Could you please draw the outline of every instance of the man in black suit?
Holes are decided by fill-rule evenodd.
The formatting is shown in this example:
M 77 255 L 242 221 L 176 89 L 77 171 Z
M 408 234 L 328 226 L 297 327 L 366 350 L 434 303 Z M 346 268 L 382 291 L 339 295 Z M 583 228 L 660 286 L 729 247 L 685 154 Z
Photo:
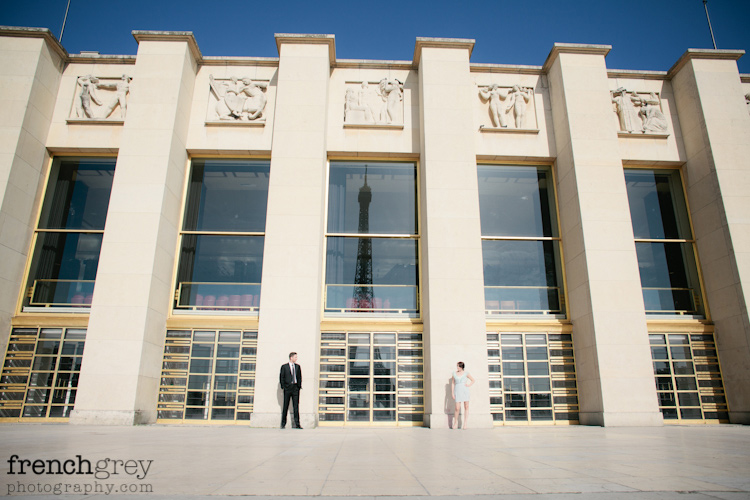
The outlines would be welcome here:
M 293 428 L 301 429 L 299 411 L 299 393 L 302 388 L 302 378 L 300 365 L 296 363 L 297 359 L 297 353 L 292 351 L 289 355 L 289 362 L 282 365 L 280 371 L 280 384 L 284 394 L 284 398 L 283 411 L 281 421 L 281 428 L 285 428 L 289 406 L 289 402 L 291 398 L 293 409 Z

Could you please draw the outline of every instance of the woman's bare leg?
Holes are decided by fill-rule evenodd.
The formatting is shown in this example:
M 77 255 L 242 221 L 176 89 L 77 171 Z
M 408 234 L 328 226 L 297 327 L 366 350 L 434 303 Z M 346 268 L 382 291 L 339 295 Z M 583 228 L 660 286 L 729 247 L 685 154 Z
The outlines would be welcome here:
M 467 402 L 464 402 L 464 411 L 463 424 L 462 428 L 465 430 L 467 427 L 469 408 L 469 401 L 465 401 Z
M 458 402 L 456 403 L 455 404 L 455 409 L 454 416 L 453 429 L 459 429 L 458 424 L 460 412 L 460 406 L 461 406 L 459 402 Z

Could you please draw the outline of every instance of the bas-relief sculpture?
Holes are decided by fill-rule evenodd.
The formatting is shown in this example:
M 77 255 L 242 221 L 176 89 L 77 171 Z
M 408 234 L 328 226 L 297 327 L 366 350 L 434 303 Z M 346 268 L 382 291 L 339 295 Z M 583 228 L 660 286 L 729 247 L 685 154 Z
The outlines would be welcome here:
M 348 84 L 345 92 L 344 119 L 344 124 L 367 125 L 403 125 L 403 82 L 396 79 L 384 78 L 371 87 L 370 82 L 364 81 L 359 84 Z
M 526 125 L 527 104 L 529 103 L 534 93 L 532 88 L 515 85 L 511 87 L 501 87 L 494 83 L 487 86 L 479 86 L 479 95 L 482 100 L 489 102 L 489 112 L 493 127 L 498 128 L 508 128 L 508 121 L 506 115 L 512 112 L 514 118 L 513 123 L 515 129 L 524 129 Z
M 212 102 L 209 106 L 207 121 L 237 121 L 260 122 L 264 121 L 263 112 L 267 102 L 265 93 L 268 87 L 268 82 L 260 81 L 254 81 L 249 78 L 240 78 L 233 76 L 228 79 L 219 80 L 209 74 L 209 82 Z
M 112 78 L 95 77 L 89 74 L 77 78 L 76 95 L 74 101 L 75 118 L 85 120 L 97 120 L 108 119 L 119 105 L 121 119 L 125 118 L 127 110 L 127 97 L 129 93 L 131 77 L 125 74 L 117 81 L 107 83 L 106 80 L 116 80 Z
M 619 120 L 621 132 L 652 134 L 665 134 L 668 129 L 668 122 L 660 107 L 660 98 L 655 92 L 641 93 L 620 88 L 611 92 L 611 99 Z
M 747 107 L 748 113 L 750 113 L 750 93 L 746 93 L 748 94 L 745 94 L 745 98 Z

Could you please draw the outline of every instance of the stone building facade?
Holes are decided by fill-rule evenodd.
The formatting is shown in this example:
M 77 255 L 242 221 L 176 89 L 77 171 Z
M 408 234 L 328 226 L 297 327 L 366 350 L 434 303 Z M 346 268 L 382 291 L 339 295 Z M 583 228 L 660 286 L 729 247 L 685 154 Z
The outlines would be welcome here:
M 303 425 L 422 425 L 440 429 L 455 425 L 451 378 L 459 360 L 473 377 L 469 425 L 661 425 L 665 423 L 750 423 L 750 327 L 745 286 L 750 284 L 750 117 L 747 106 L 750 76 L 738 74 L 736 61 L 744 51 L 690 49 L 665 72 L 612 70 L 606 66 L 607 45 L 555 44 L 542 67 L 470 63 L 474 40 L 417 38 L 412 61 L 337 60 L 333 35 L 276 35 L 279 58 L 203 56 L 191 32 L 135 32 L 138 55 L 68 54 L 47 29 L 0 28 L 0 340 L 5 358 L 0 383 L 0 421 L 67 421 L 74 424 L 201 423 L 277 427 L 282 403 L 278 367 L 297 351 L 304 380 L 299 402 Z

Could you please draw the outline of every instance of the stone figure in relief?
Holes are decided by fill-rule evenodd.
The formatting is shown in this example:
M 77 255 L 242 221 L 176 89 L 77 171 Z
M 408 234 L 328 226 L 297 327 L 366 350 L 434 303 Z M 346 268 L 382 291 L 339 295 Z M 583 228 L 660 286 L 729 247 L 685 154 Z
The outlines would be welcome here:
M 380 118 L 381 122 L 391 123 L 399 120 L 399 104 L 403 99 L 403 83 L 396 79 L 383 78 L 379 83 L 379 87 L 380 95 L 384 102 L 384 106 L 381 111 Z
M 515 120 L 515 127 L 518 129 L 523 128 L 526 112 L 526 106 L 533 94 L 533 89 L 529 88 L 522 88 L 518 85 L 514 85 L 508 94 L 506 111 L 513 109 Z
M 631 98 L 635 107 L 640 107 L 639 116 L 642 120 L 642 132 L 647 133 L 665 133 L 668 128 L 668 122 L 665 116 L 659 108 L 660 103 L 660 99 L 654 92 L 650 92 L 647 96 L 634 93 Z
M 611 98 L 616 113 L 617 113 L 621 131 L 630 132 L 641 130 L 641 120 L 631 98 L 631 94 L 625 88 L 621 87 L 616 90 L 612 91 Z
M 357 92 L 352 88 L 346 88 L 345 101 L 344 122 L 350 122 L 355 121 L 353 111 L 361 111 L 364 115 L 365 122 L 372 123 L 375 121 L 372 110 L 369 104 L 367 104 L 367 95 L 369 87 L 367 82 L 363 81 L 359 90 Z
M 76 117 L 81 118 L 95 118 L 93 110 L 91 106 L 91 101 L 100 106 L 102 103 L 98 96 L 97 89 L 99 83 L 99 79 L 89 74 L 84 76 L 78 77 L 77 84 L 81 87 L 75 102 Z
M 750 93 L 746 93 L 748 94 L 745 94 L 746 104 L 748 109 L 748 113 L 750 113 Z
M 505 112 L 502 105 L 501 100 L 505 100 L 508 95 L 501 90 L 498 85 L 493 83 L 486 87 L 479 87 L 479 95 L 483 101 L 489 101 L 489 107 L 491 119 L 494 127 L 507 127 L 505 116 Z
M 100 82 L 97 88 L 104 89 L 110 89 L 115 90 L 116 94 L 105 108 L 103 117 L 107 118 L 111 115 L 115 108 L 119 105 L 121 118 L 124 119 L 126 115 L 127 107 L 127 96 L 129 92 L 129 85 L 132 78 L 127 75 L 123 74 L 120 81 L 116 83 L 106 84 Z
M 239 78 L 235 76 L 230 77 L 229 81 L 217 82 L 212 75 L 209 75 L 209 85 L 217 100 L 214 110 L 220 120 L 239 120 L 252 121 L 260 118 L 267 102 L 264 92 L 269 85 L 264 82 L 255 82 L 248 78 Z

